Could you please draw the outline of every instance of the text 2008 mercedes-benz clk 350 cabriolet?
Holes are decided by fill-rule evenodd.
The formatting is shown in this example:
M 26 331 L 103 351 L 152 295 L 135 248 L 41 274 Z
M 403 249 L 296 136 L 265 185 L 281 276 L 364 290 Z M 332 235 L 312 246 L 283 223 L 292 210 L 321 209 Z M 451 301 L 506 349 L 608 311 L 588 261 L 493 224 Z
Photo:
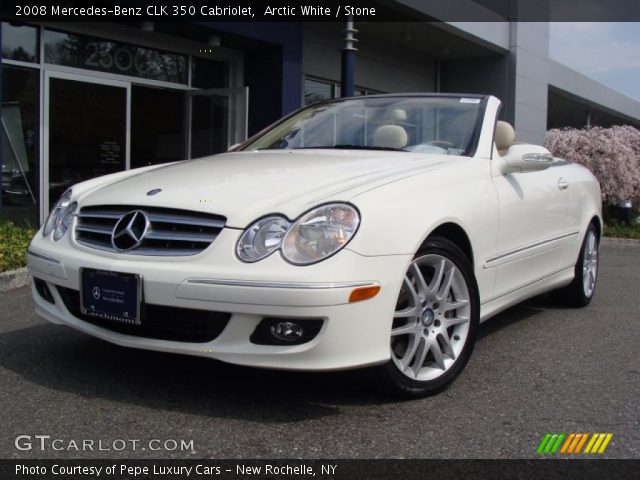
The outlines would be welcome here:
M 410 396 L 437 391 L 461 372 L 470 356 L 480 322 L 522 300 L 546 291 L 561 289 L 562 297 L 577 307 L 588 305 L 594 293 L 598 268 L 598 246 L 602 228 L 600 188 L 592 173 L 579 165 L 553 158 L 543 147 L 514 142 L 514 128 L 498 119 L 501 101 L 490 95 L 384 95 L 327 101 L 297 111 L 226 154 L 121 172 L 76 184 L 62 196 L 27 250 L 37 312 L 52 323 L 63 324 L 119 345 L 209 357 L 237 364 L 281 369 L 326 370 L 375 366 L 380 384 Z

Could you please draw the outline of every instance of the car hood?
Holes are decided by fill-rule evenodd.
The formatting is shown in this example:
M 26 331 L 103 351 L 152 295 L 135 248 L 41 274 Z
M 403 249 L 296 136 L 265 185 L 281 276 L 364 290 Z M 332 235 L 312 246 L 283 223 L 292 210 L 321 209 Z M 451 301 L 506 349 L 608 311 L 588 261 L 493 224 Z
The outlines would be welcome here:
M 101 185 L 83 194 L 79 201 L 82 206 L 95 205 L 129 205 L 165 207 L 213 213 L 226 216 L 228 227 L 244 228 L 258 217 L 271 213 L 281 213 L 292 219 L 309 208 L 330 201 L 348 201 L 358 194 L 400 179 L 462 161 L 463 157 L 417 154 L 402 152 L 350 150 L 323 150 L 263 151 L 228 153 L 170 164 L 153 169 L 133 170 L 109 183 Z M 160 193 L 150 196 L 146 193 L 160 188 Z

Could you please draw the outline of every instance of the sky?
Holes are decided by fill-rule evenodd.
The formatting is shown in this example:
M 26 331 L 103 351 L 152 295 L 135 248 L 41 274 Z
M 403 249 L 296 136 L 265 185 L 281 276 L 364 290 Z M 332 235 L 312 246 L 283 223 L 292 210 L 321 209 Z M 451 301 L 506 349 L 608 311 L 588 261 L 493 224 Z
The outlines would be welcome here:
M 552 58 L 629 96 L 640 99 L 640 22 L 615 23 L 595 22 L 577 22 L 573 23 L 551 22 L 550 27 L 551 31 L 549 51 Z

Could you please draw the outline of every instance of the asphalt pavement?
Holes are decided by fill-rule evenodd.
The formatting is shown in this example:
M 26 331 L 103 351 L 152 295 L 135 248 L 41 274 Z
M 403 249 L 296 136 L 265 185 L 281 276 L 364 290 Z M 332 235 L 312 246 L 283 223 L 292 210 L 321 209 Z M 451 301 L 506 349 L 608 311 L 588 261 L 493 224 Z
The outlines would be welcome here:
M 310 374 L 268 371 L 237 367 L 205 359 L 129 349 L 103 342 L 67 328 L 50 324 L 35 316 L 28 287 L 0 295 L 0 458 L 454 458 L 532 458 L 542 437 L 548 432 L 613 432 L 613 437 L 602 458 L 640 458 L 640 245 L 604 244 L 601 251 L 601 270 L 595 299 L 587 309 L 575 310 L 556 306 L 546 295 L 511 309 L 482 325 L 479 340 L 466 370 L 445 392 L 433 397 L 404 402 L 385 397 L 369 387 L 368 378 L 360 372 Z M 79 451 L 82 440 L 94 441 L 93 450 Z M 157 451 L 168 440 L 185 441 L 186 451 L 170 442 Z M 42 441 L 36 435 L 51 436 Z

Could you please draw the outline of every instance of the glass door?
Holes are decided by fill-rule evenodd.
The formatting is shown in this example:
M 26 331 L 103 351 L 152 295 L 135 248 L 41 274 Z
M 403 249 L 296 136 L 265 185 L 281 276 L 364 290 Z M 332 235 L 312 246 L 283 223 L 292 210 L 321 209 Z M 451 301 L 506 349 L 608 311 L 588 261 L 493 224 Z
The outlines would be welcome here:
M 87 179 L 127 169 L 130 165 L 129 155 L 130 147 L 129 122 L 130 84 L 126 82 L 98 79 L 88 76 L 58 72 L 47 72 L 45 82 L 44 158 L 42 198 L 43 218 L 47 215 L 49 209 L 69 186 Z
M 245 140 L 247 135 L 248 99 L 248 86 L 239 88 L 231 88 L 189 91 L 188 96 L 188 150 L 189 158 L 197 158 L 226 151 L 230 146 Z

